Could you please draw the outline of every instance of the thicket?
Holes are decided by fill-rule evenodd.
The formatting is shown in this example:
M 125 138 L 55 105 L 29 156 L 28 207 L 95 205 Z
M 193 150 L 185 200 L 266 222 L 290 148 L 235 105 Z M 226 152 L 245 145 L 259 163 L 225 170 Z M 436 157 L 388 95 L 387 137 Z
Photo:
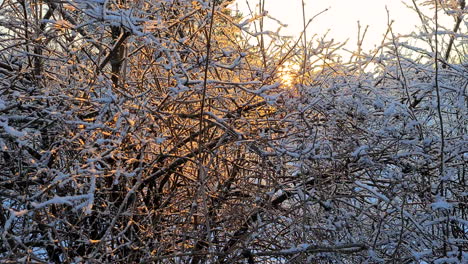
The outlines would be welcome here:
M 7 263 L 335 263 L 466 263 L 468 259 L 468 205 L 467 176 L 468 146 L 468 75 L 466 1 L 408 1 L 421 21 L 420 31 L 404 37 L 392 31 L 391 22 L 380 46 L 368 53 L 359 48 L 347 62 L 338 54 L 343 45 L 320 37 L 292 39 L 264 29 L 264 20 L 268 18 L 263 1 L 247 19 L 228 8 L 231 1 L 129 0 L 103 1 L 3 0 L 0 10 L 0 261 Z M 439 17 L 453 17 L 451 25 L 441 24 Z M 298 71 L 286 73 L 288 65 L 298 65 Z M 283 81 L 285 73 L 294 76 L 292 83 Z M 359 35 L 359 44 L 365 41 L 364 34 Z

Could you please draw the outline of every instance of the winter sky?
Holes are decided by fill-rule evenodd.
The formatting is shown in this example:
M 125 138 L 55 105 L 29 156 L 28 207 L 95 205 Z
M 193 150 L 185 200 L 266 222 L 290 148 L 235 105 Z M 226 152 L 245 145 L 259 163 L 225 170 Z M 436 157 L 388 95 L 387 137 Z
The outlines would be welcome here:
M 368 24 L 369 26 L 363 45 L 363 49 L 370 49 L 381 43 L 383 36 L 386 32 L 388 23 L 387 8 L 390 20 L 394 20 L 393 25 L 393 32 L 403 34 L 410 33 L 420 22 L 416 13 L 406 7 L 402 1 L 397 0 L 305 0 L 305 11 L 307 20 L 328 8 L 326 12 L 316 17 L 309 26 L 307 32 L 308 38 L 314 34 L 322 35 L 329 30 L 328 37 L 340 41 L 344 41 L 349 38 L 347 49 L 355 49 L 357 41 L 358 21 L 362 27 L 362 31 Z M 303 29 L 302 10 L 302 0 L 265 0 L 265 8 L 270 15 L 278 19 L 283 23 L 288 24 L 287 28 L 282 30 L 283 33 L 294 36 L 298 36 Z M 250 14 L 246 1 L 249 2 L 250 8 L 254 9 L 259 0 L 237 0 L 237 7 L 245 15 Z M 274 29 L 277 27 L 273 22 L 268 24 L 269 29 Z M 411 5 L 413 1 L 407 0 L 403 2 Z

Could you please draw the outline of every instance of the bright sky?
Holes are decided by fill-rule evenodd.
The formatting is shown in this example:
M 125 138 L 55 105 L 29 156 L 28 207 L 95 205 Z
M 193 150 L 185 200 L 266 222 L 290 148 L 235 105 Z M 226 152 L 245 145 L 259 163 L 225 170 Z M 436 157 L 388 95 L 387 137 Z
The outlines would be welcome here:
M 386 7 L 388 8 L 391 20 L 395 20 L 393 27 L 394 33 L 409 33 L 414 30 L 415 26 L 420 24 L 419 18 L 415 12 L 409 9 L 399 0 L 304 0 L 306 16 L 307 20 L 311 18 L 325 9 L 330 9 L 316 18 L 309 26 L 307 33 L 309 37 L 315 34 L 322 35 L 330 30 L 328 37 L 342 42 L 349 38 L 347 48 L 355 51 L 357 40 L 357 21 L 360 21 L 363 30 L 368 24 L 369 26 L 363 45 L 363 49 L 370 49 L 380 44 L 387 29 L 387 14 Z M 265 8 L 270 15 L 278 19 L 283 23 L 288 24 L 288 28 L 282 30 L 283 34 L 298 36 L 303 29 L 302 14 L 302 5 L 301 0 L 265 0 Z M 249 1 L 250 7 L 255 8 L 259 1 L 257 0 L 237 0 L 237 4 L 240 11 L 245 15 L 249 14 L 246 1 Z M 277 29 L 272 22 L 267 29 Z M 411 4 L 411 0 L 404 1 Z

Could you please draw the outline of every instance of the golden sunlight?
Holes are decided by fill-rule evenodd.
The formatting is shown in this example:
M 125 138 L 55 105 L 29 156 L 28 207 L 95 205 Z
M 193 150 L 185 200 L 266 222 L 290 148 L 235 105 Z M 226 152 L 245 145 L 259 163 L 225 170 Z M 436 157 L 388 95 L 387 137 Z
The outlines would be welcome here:
M 299 65 L 291 63 L 292 62 L 287 62 L 280 66 L 280 67 L 279 71 L 278 71 L 281 82 L 285 87 L 293 87 L 297 82 L 297 78 L 300 67 Z

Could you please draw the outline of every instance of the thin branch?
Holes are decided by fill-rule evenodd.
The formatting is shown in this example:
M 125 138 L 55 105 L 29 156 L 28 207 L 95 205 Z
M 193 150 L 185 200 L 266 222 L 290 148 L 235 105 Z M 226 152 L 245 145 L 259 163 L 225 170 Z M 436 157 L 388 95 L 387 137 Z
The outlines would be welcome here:
M 351 254 L 366 250 L 369 248 L 365 244 L 361 244 L 357 243 L 358 244 L 348 244 L 336 246 L 318 246 L 312 245 L 298 246 L 297 248 L 293 248 L 279 251 L 274 251 L 254 252 L 250 253 L 254 256 L 288 256 L 305 253 L 311 254 L 324 253 L 332 253 L 347 254 Z

